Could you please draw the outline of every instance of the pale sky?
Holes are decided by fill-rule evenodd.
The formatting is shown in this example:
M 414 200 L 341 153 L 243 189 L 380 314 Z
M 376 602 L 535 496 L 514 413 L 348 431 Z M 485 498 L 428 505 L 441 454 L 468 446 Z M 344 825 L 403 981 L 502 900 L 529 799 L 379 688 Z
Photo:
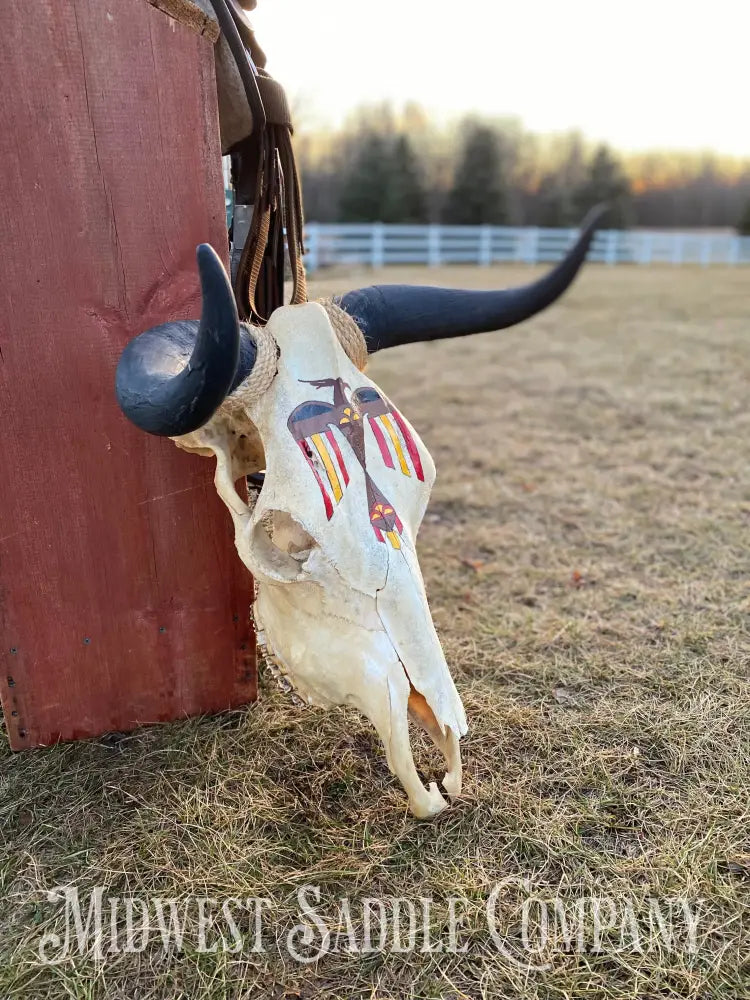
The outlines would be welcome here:
M 470 0 L 260 0 L 250 19 L 267 54 L 269 71 L 281 81 L 303 114 L 303 125 L 337 124 L 354 105 L 392 99 L 397 105 L 412 98 L 441 119 L 472 110 L 481 114 L 518 116 L 531 131 L 549 132 L 580 128 L 589 139 L 606 141 L 623 150 L 664 149 L 709 150 L 750 157 L 750 0 L 516 0 L 512 3 Z

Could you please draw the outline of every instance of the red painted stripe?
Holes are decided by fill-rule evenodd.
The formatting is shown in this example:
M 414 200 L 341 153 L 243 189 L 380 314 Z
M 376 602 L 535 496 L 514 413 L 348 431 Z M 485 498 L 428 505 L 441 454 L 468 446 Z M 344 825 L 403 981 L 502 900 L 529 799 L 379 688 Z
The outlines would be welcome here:
M 369 416 L 369 421 L 375 437 L 380 449 L 381 455 L 386 466 L 390 468 L 394 468 L 394 463 L 389 449 L 386 443 L 384 435 L 376 417 Z
M 328 440 L 335 454 L 343 478 L 343 482 L 345 486 L 349 484 L 349 476 L 339 447 L 334 434 L 333 430 L 329 429 L 325 432 Z
M 418 449 L 406 424 L 398 411 L 392 407 L 392 413 L 406 444 L 417 477 L 420 481 L 424 481 L 424 474 Z
M 378 528 L 374 526 L 373 525 L 374 531 L 379 542 L 384 542 L 384 537 L 382 531 Z
M 323 497 L 327 519 L 330 520 L 333 513 L 333 507 L 332 502 L 326 490 L 315 466 L 307 451 L 310 446 L 302 439 L 298 444 L 315 477 Z
M 395 522 L 394 526 L 396 531 L 399 535 L 401 534 L 403 529 L 403 525 L 399 517 L 394 514 Z

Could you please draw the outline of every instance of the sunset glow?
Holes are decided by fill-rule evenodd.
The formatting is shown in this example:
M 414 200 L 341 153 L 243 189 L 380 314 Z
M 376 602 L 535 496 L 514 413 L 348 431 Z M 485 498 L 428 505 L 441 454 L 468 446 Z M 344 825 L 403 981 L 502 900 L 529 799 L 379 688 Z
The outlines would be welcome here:
M 718 0 L 709 6 L 668 0 L 604 3 L 598 0 L 572 0 L 563 4 L 546 0 L 511 5 L 465 0 L 459 4 L 436 0 L 382 0 L 377 4 L 356 3 L 351 0 L 258 0 L 258 9 L 250 16 L 262 46 L 270 53 L 269 68 L 293 97 L 302 128 L 339 124 L 350 109 L 361 103 L 418 101 L 435 117 L 446 119 L 468 112 L 520 118 L 528 129 L 545 132 L 579 129 L 590 139 L 607 141 L 622 150 L 667 149 L 708 150 L 740 156 L 750 155 L 750 127 L 745 126 L 750 3 Z

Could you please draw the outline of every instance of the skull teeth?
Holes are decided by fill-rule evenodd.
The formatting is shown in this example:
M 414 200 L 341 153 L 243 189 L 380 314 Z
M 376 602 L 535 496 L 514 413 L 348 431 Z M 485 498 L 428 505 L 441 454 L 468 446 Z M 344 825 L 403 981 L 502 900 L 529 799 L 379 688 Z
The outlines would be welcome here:
M 307 703 L 295 690 L 294 685 L 288 676 L 282 664 L 277 658 L 268 644 L 264 632 L 259 632 L 256 637 L 262 666 L 269 672 L 285 695 L 289 696 L 293 704 L 299 707 L 304 707 Z

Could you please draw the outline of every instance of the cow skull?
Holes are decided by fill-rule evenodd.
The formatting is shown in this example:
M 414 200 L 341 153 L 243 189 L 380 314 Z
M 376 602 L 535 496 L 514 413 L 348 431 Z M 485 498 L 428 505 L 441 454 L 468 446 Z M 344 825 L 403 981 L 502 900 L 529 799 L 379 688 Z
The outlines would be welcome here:
M 597 220 L 591 219 L 565 261 L 537 283 L 507 292 L 473 292 L 381 286 L 350 293 L 333 306 L 314 303 L 278 308 L 263 331 L 239 324 L 226 274 L 214 252 L 206 244 L 197 251 L 203 291 L 202 320 L 173 323 L 147 331 L 128 345 L 118 365 L 117 394 L 125 414 L 145 431 L 171 436 L 180 447 L 216 458 L 215 485 L 233 520 L 237 552 L 258 583 L 255 613 L 260 641 L 302 698 L 320 707 L 352 705 L 370 719 L 383 743 L 389 765 L 406 790 L 412 812 L 421 818 L 435 815 L 448 805 L 434 782 L 425 788 L 414 765 L 408 731 L 409 715 L 424 728 L 445 759 L 444 790 L 453 797 L 461 793 L 460 737 L 467 732 L 466 718 L 431 619 L 414 544 L 435 476 L 433 461 L 413 428 L 380 389 L 359 370 L 342 346 L 333 321 L 340 309 L 354 318 L 370 351 L 393 344 L 500 328 L 543 309 L 569 285 L 584 257 Z M 265 480 L 255 503 L 248 505 L 234 487 L 240 478 L 265 467 Z

